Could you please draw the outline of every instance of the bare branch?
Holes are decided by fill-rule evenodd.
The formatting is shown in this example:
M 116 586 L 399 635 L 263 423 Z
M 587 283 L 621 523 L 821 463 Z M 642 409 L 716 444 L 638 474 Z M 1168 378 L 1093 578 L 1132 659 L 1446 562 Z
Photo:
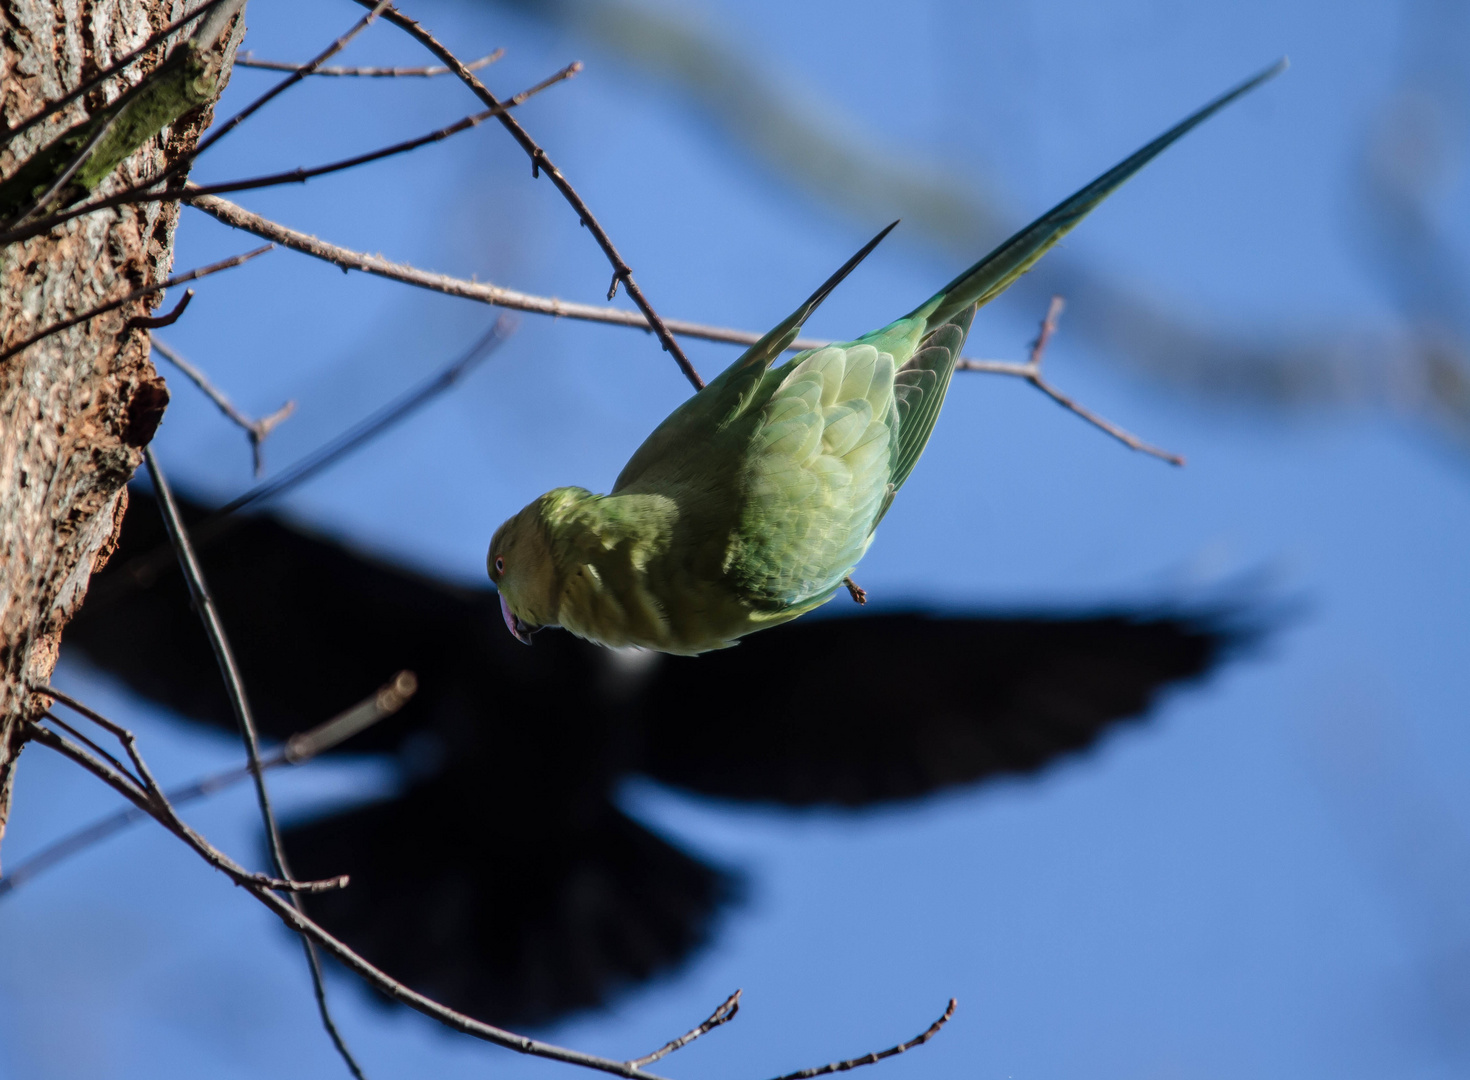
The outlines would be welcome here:
M 957 999 L 951 998 L 945 1011 L 925 1032 L 908 1041 L 881 1051 L 819 1067 L 805 1069 L 779 1077 L 775 1080 L 809 1080 L 814 1077 L 844 1071 L 876 1063 L 887 1058 L 904 1053 L 927 1042 L 934 1037 L 953 1015 L 957 1005 Z
M 37 342 L 57 333 L 150 295 L 189 281 L 196 280 L 240 265 L 272 249 L 275 244 L 268 244 L 248 252 L 172 277 L 161 283 L 133 290 L 121 298 L 100 305 L 72 318 L 54 324 L 0 352 L 0 361 L 6 360 Z
M 72 760 L 108 783 L 186 842 L 207 861 L 253 895 L 290 928 L 319 945 L 380 992 L 457 1031 L 518 1052 L 617 1075 L 632 1080 L 664 1080 L 660 1076 L 637 1069 L 630 1064 L 531 1039 L 476 1020 L 448 1008 L 389 977 L 301 912 L 298 906 L 281 899 L 266 885 L 181 822 L 167 805 L 154 806 L 125 779 L 82 749 L 34 722 L 27 722 L 27 736 Z M 944 1015 L 923 1034 L 910 1041 L 866 1057 L 794 1073 L 780 1080 L 799 1080 L 869 1064 L 911 1049 L 931 1039 L 952 1015 L 956 1004 L 952 998 Z
M 673 357 L 686 377 L 697 390 L 703 387 L 703 381 L 669 330 L 652 307 L 633 278 L 632 271 L 577 191 L 514 117 L 502 111 L 497 118 L 532 160 L 533 178 L 543 170 L 576 213 L 582 225 L 590 231 L 611 265 L 613 272 L 607 299 L 613 300 L 620 280 L 636 306 L 642 311 L 665 351 Z M 381 10 L 384 19 L 406 31 L 450 68 L 485 104 L 493 109 L 500 106 L 500 102 L 454 54 L 416 21 L 404 15 L 390 4 L 384 8 L 381 1 L 375 10 Z M 374 0 L 355 0 L 362 6 L 370 6 Z
M 443 66 L 399 67 L 380 67 L 364 66 L 352 67 L 328 66 L 309 72 L 312 76 L 381 78 L 434 77 L 450 73 L 450 68 Z M 255 59 L 250 51 L 235 59 L 235 66 L 259 69 L 291 72 L 300 71 L 302 66 L 283 62 Z M 506 53 L 502 47 L 464 66 L 471 71 L 479 70 L 499 60 Z
M 716 1027 L 722 1025 L 735 1017 L 738 1012 L 742 990 L 737 989 L 700 1025 L 649 1054 L 625 1063 L 632 1068 L 640 1069 L 687 1045 Z
M 412 697 L 418 686 L 413 672 L 403 671 L 368 699 L 312 729 L 292 736 L 285 746 L 260 761 L 263 771 L 282 766 L 302 764 L 393 714 Z M 0 877 L 0 898 L 45 870 L 149 816 L 145 810 L 130 805 L 48 845 Z M 176 807 L 221 791 L 252 775 L 246 764 L 216 773 L 164 793 L 164 798 Z M 54 697 L 91 716 L 97 716 L 80 703 L 47 686 L 29 686 L 34 692 Z
M 166 527 L 188 584 L 190 593 L 211 642 L 244 742 L 274 868 L 278 877 L 288 881 L 292 878 L 261 767 L 257 732 L 242 678 L 222 622 L 166 479 L 149 446 L 144 446 L 143 454 L 164 518 Z M 357 1080 L 364 1080 L 362 1070 L 337 1028 L 329 1008 L 320 960 L 311 941 L 303 936 L 302 943 L 307 958 L 321 1021 L 339 1054 Z M 290 896 L 293 909 L 299 912 L 302 903 L 294 891 Z
M 955 369 L 1006 375 L 1024 379 L 1062 406 L 1132 449 L 1150 455 L 1177 466 L 1186 464 L 1183 457 L 1147 443 L 1119 426 L 1093 412 L 1059 391 L 1043 378 L 1041 368 L 1045 350 L 1056 330 L 1060 315 L 1065 305 L 1062 296 L 1053 296 L 1037 338 L 1032 346 L 1029 358 L 1025 363 L 963 359 L 957 362 Z
M 274 412 L 258 420 L 253 420 L 238 410 L 223 392 L 214 387 L 203 373 L 155 336 L 149 334 L 152 347 L 190 379 L 216 406 L 229 419 L 244 430 L 251 445 L 254 473 L 258 477 L 263 471 L 263 443 L 274 428 L 292 415 L 295 408 L 295 401 L 288 401 Z
M 179 301 L 172 310 L 165 315 L 157 317 L 137 316 L 130 319 L 125 323 L 125 329 L 146 329 L 150 330 L 170 326 L 178 320 L 186 310 L 195 294 L 193 289 L 186 289 Z
M 637 311 L 580 303 L 526 293 L 483 282 L 449 276 L 352 250 L 298 231 L 265 218 L 224 199 L 200 193 L 188 187 L 182 201 L 228 225 L 274 241 L 280 245 L 335 265 L 344 271 L 356 270 L 437 292 L 513 310 L 650 331 L 650 325 L 645 315 Z M 664 326 L 684 337 L 748 346 L 762 338 L 760 333 L 680 320 L 664 320 Z M 803 339 L 795 340 L 787 350 L 817 349 L 829 343 L 822 339 Z

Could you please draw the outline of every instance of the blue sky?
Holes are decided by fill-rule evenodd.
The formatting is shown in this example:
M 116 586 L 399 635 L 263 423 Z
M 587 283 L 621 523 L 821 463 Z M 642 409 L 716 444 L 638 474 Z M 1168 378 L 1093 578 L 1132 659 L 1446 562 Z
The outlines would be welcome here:
M 956 995 L 959 1015 L 934 1044 L 879 1067 L 888 1078 L 1431 1078 L 1464 1075 L 1470 1036 L 1453 1003 L 1470 993 L 1470 732 L 1463 721 L 1470 694 L 1470 480 L 1463 455 L 1409 422 L 1367 409 L 1248 411 L 1185 398 L 1130 374 L 1064 321 L 1048 359 L 1054 381 L 1095 409 L 1190 460 L 1182 471 L 1125 450 L 1024 386 L 977 375 L 954 386 L 931 447 L 863 564 L 860 580 L 879 603 L 949 608 L 1217 596 L 1251 574 L 1305 604 L 1264 650 L 1044 778 L 963 792 L 884 814 L 769 814 L 633 785 L 625 803 L 655 825 L 749 874 L 750 898 L 684 973 L 547 1034 L 583 1049 L 630 1057 L 691 1026 L 738 985 L 746 991 L 740 1018 L 669 1062 L 674 1076 L 759 1078 L 877 1048 L 918 1032 Z M 1054 1 L 1009 5 L 701 1 L 677 6 L 864 140 L 997 193 L 1018 226 L 1226 87 L 1285 53 L 1294 68 L 1156 161 L 1066 241 L 1066 256 L 1198 324 L 1265 340 L 1358 328 L 1391 336 L 1397 316 L 1361 254 L 1353 171 L 1366 126 L 1399 77 L 1405 3 Z M 161 834 L 137 829 L 0 902 L 0 1076 L 30 1077 L 331 1075 L 340 1068 L 316 1023 L 298 949 L 263 911 Z M 488 82 L 509 93 L 580 57 L 588 70 L 525 107 L 524 121 L 587 197 L 661 313 L 760 329 L 780 318 L 873 230 L 773 177 L 672 90 L 575 37 L 499 7 L 444 0 L 408 7 L 466 57 L 508 47 Z M 672 364 L 643 334 L 526 317 L 516 338 L 451 396 L 286 501 L 297 518 L 447 577 L 480 581 L 486 540 L 502 518 L 548 487 L 572 483 L 605 489 L 639 439 L 688 391 Z M 299 412 L 269 440 L 268 462 L 286 464 L 446 361 L 495 317 L 490 309 L 356 275 L 281 250 L 207 283 L 167 339 L 255 414 L 296 398 Z M 608 269 L 567 208 L 497 127 L 311 185 L 240 196 L 250 209 L 346 245 L 533 292 L 600 303 Z M 196 178 L 223 179 L 331 159 L 433 128 L 477 107 L 458 84 L 319 80 L 295 89 L 201 161 Z M 441 1032 L 421 1017 L 380 1009 L 342 978 L 333 981 L 338 1013 L 371 1076 L 539 1076 L 558 1069 Z M 904 311 L 969 260 L 901 228 L 812 320 L 813 334 L 849 337 Z M 250 483 L 244 440 L 179 379 L 155 448 L 178 484 L 227 497 Z M 55 681 L 135 728 L 161 777 L 178 781 L 236 761 L 237 748 L 132 699 L 65 655 Z M 5 855 L 10 862 L 114 804 L 91 779 L 31 748 L 24 757 Z M 353 4 L 252 0 L 247 46 L 263 57 L 304 60 L 358 16 Z M 367 764 L 311 766 L 274 783 L 293 812 L 383 783 Z M 1007 296 L 977 318 L 969 354 L 1019 359 L 1042 310 Z M 191 819 L 229 851 L 256 851 L 254 808 L 243 790 L 200 807 Z M 178 230 L 180 270 L 254 245 L 190 210 Z M 426 62 L 403 35 L 377 26 L 351 47 L 346 62 Z M 1464 174 L 1446 198 L 1445 229 L 1464 256 L 1470 235 Z M 694 343 L 689 353 L 708 376 L 734 357 L 726 347 Z M 269 77 L 239 70 L 226 100 L 237 108 Z

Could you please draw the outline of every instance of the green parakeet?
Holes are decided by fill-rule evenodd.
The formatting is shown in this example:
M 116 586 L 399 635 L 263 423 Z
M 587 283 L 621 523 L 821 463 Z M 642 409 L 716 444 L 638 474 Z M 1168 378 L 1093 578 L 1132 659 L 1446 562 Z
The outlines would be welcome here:
M 894 226 L 884 229 L 790 315 L 660 424 L 626 464 L 608 496 L 569 486 L 549 491 L 504 523 L 492 538 L 487 560 L 509 630 L 525 643 L 540 626 L 556 625 L 609 647 L 636 646 L 677 654 L 696 654 L 734 644 L 743 635 L 796 618 L 829 600 L 855 567 L 928 442 L 976 309 L 1000 294 L 1121 184 L 1187 131 L 1284 68 L 1284 61 L 1211 102 L 1021 230 L 908 314 L 857 339 L 801 353 L 773 368 L 818 305 Z

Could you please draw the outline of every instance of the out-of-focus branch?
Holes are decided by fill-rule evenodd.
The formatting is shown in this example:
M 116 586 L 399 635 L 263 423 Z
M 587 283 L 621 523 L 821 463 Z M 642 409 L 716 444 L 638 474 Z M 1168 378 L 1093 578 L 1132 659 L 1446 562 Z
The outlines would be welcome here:
M 295 401 L 288 401 L 274 412 L 257 420 L 253 420 L 238 410 L 225 394 L 212 385 L 204 373 L 155 336 L 150 334 L 152 347 L 186 376 L 205 394 L 228 419 L 244 430 L 251 446 L 254 474 L 258 477 L 263 471 L 263 442 L 277 426 L 292 415 L 296 406 Z
M 394 67 L 357 66 L 353 67 L 337 66 L 317 67 L 308 73 L 313 76 L 382 78 L 435 77 L 450 73 L 451 69 L 444 66 Z M 250 51 L 236 57 L 235 66 L 240 67 L 290 72 L 300 71 L 304 66 L 284 62 L 255 59 Z M 502 47 L 465 65 L 467 70 L 477 71 L 501 59 L 505 51 Z
M 669 330 L 644 295 L 634 278 L 631 269 L 578 192 L 513 116 L 502 110 L 496 117 L 531 159 L 533 178 L 543 171 L 577 214 L 581 224 L 590 231 L 614 271 L 606 299 L 613 300 L 620 281 L 666 351 L 672 356 L 687 379 L 697 390 L 703 388 L 704 382 Z M 390 4 L 385 9 L 380 5 L 384 19 L 401 28 L 436 56 L 492 110 L 502 104 L 452 52 L 416 21 L 404 15 Z M 371 6 L 374 0 L 354 0 L 362 6 Z

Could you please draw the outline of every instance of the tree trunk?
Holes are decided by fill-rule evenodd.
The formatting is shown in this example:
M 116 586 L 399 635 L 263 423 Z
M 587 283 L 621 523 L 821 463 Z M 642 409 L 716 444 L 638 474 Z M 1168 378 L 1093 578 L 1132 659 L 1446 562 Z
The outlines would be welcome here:
M 49 681 L 63 628 L 80 605 L 90 577 L 109 556 L 126 504 L 126 487 L 162 417 L 169 394 L 150 361 L 147 331 L 127 324 L 159 302 L 157 294 L 42 340 L 0 362 L 0 838 L 6 823 L 24 719 L 38 715 L 42 702 L 25 686 Z M 88 214 L 0 251 L 0 352 L 57 322 L 169 276 L 178 204 L 151 203 Z M 0 117 L 10 129 L 140 45 L 186 10 L 182 0 L 0 0 Z M 96 190 L 104 194 L 160 173 L 195 145 L 226 79 L 244 20 L 239 17 L 218 44 L 218 76 L 208 100 L 147 139 Z M 13 177 L 21 164 L 159 66 L 166 49 L 160 45 L 128 70 L 0 150 L 0 176 Z

